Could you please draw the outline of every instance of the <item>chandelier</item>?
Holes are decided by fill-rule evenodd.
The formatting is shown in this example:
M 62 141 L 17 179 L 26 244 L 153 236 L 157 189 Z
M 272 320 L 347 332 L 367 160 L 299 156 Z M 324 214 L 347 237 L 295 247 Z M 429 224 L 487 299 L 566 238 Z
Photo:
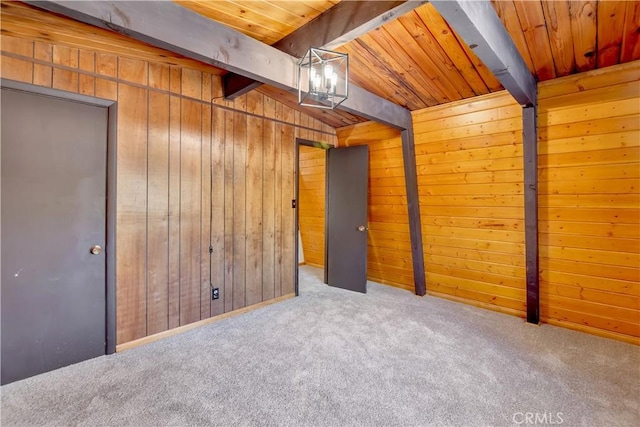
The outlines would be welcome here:
M 318 48 L 310 48 L 298 64 L 298 105 L 328 109 L 334 109 L 348 98 L 348 55 Z

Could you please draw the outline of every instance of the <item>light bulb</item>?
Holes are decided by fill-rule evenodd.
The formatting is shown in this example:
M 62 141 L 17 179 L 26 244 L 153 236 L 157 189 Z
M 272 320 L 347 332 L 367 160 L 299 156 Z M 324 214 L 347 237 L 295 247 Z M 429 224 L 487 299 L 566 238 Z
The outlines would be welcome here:
M 310 80 L 312 88 L 312 92 L 313 91 L 317 90 L 318 83 L 317 82 L 317 77 L 316 70 L 313 68 L 311 68 L 310 71 Z
M 338 79 L 337 73 L 334 72 L 331 77 L 332 92 L 333 91 L 335 91 L 337 83 L 337 79 Z
M 313 80 L 313 87 L 314 91 L 317 91 L 321 84 L 321 76 L 316 74 Z
M 333 68 L 331 65 L 327 64 L 324 68 L 324 75 L 325 79 L 329 79 L 332 76 L 333 72 Z

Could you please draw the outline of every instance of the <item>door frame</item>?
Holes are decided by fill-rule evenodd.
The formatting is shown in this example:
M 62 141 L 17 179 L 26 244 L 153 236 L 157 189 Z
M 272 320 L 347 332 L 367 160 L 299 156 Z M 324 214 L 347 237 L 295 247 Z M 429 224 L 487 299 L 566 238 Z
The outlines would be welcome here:
M 106 341 L 105 354 L 113 354 L 116 350 L 116 211 L 116 193 L 117 117 L 117 101 L 115 101 L 44 87 L 2 78 L 0 82 L 0 88 L 50 97 L 67 101 L 76 102 L 106 108 L 107 112 L 107 133 L 106 196 L 106 240 L 105 249 L 106 275 L 105 279 L 106 289 L 106 326 L 105 335 Z
M 328 202 L 328 192 L 326 168 L 327 168 L 328 150 L 335 147 L 333 144 L 314 141 L 302 138 L 296 137 L 294 159 L 295 170 L 294 173 L 294 198 L 293 202 L 295 205 L 294 223 L 295 243 L 294 257 L 295 273 L 294 282 L 295 296 L 299 296 L 299 246 L 300 242 L 299 235 L 299 174 L 300 146 L 306 146 L 321 149 L 325 151 L 325 250 L 324 257 L 325 261 L 324 270 L 324 282 L 327 283 L 327 269 L 326 265 L 327 259 L 327 241 L 326 218 L 327 212 L 326 205 Z

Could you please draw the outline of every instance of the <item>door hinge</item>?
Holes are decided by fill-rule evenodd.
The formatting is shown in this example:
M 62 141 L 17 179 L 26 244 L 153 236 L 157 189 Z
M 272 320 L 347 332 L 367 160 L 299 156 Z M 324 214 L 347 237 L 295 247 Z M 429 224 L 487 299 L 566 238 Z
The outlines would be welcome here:
M 292 208 L 294 208 L 295 210 L 297 202 L 296 201 L 294 198 L 292 201 Z
M 213 252 L 213 247 L 211 244 L 209 247 L 209 253 L 212 254 Z

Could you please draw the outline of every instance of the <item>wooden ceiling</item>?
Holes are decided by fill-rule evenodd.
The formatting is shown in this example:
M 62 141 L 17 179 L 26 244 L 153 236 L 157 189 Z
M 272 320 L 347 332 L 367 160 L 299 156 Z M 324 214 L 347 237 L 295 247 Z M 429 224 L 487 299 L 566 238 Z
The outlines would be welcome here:
M 431 4 L 427 3 L 335 49 L 350 54 L 351 82 L 390 101 L 413 111 L 432 106 L 501 90 L 502 85 L 447 23 Z M 525 1 L 491 0 L 493 6 L 512 38 L 522 57 L 536 79 L 542 81 L 640 59 L 640 1 L 529 0 Z M 201 0 L 191 1 L 175 0 L 181 5 L 268 44 L 274 44 L 295 32 L 336 5 L 341 0 Z M 308 114 L 336 128 L 360 122 L 364 119 L 342 111 L 303 108 Z M 158 48 L 140 49 L 138 44 L 120 44 L 125 55 L 157 57 L 166 62 L 184 61 L 205 66 L 177 55 L 167 59 Z M 269 86 L 262 86 L 258 90 L 298 109 L 297 95 Z M 9 18 L 13 2 L 3 2 L 2 33 L 25 31 L 24 23 L 14 28 Z M 65 40 L 55 40 L 73 45 L 80 45 L 93 36 L 93 29 L 84 35 L 71 29 L 61 32 Z M 40 33 L 38 22 L 34 21 L 28 27 L 34 37 L 47 41 L 52 35 Z M 113 35 L 120 40 L 128 39 L 121 35 Z
M 208 0 L 174 0 L 179 4 L 198 13 L 270 45 L 278 41 L 340 2 L 340 0 Z
M 350 55 L 351 81 L 367 90 L 401 106 L 414 110 L 501 90 L 501 84 L 451 28 L 430 3 L 420 7 L 336 49 Z M 640 59 L 640 1 L 492 0 L 493 5 L 529 68 L 537 80 L 543 81 L 567 75 Z M 278 1 L 274 0 L 220 0 L 212 1 L 178 2 L 188 8 L 269 44 L 273 44 L 339 2 L 335 0 Z M 344 113 L 319 110 L 309 112 L 332 126 L 339 127 L 358 122 L 360 118 Z M 296 97 L 263 85 L 260 90 L 295 105 Z

